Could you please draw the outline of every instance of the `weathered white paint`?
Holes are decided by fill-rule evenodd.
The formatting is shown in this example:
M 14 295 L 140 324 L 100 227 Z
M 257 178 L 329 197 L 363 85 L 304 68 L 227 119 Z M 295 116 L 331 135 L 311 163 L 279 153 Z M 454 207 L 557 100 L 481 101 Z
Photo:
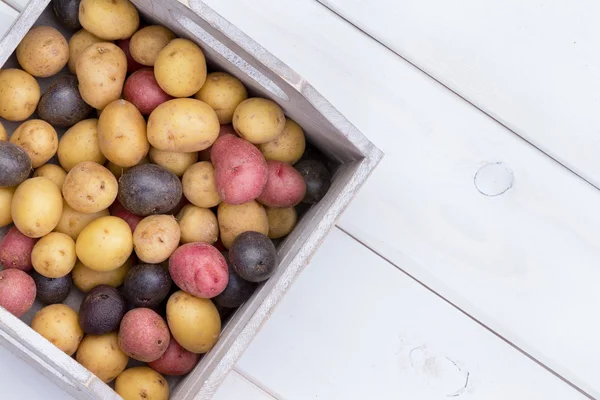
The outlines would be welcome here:
M 10 28 L 12 24 L 18 15 L 17 11 L 6 4 L 0 1 L 0 37 L 1 39 L 4 35 Z

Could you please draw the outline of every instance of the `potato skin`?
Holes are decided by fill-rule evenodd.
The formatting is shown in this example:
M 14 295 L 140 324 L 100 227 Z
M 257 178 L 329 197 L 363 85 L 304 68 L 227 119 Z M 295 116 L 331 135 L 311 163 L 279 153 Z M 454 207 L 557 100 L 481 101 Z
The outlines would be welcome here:
M 164 375 L 175 376 L 180 376 L 188 373 L 197 365 L 201 355 L 185 350 L 172 336 L 169 345 L 165 352 L 158 360 L 148 363 L 148 366 L 160 373 Z
M 34 77 L 24 71 L 17 69 L 0 69 L 0 117 L 10 121 L 22 121 L 30 117 L 36 110 L 41 94 L 39 85 Z
M 125 400 L 145 400 L 145 398 L 153 400 L 169 400 L 169 386 L 166 380 L 157 372 L 147 367 L 134 367 L 126 370 L 117 377 L 115 387 L 115 391 Z M 140 393 L 144 394 L 143 398 Z
M 282 109 L 274 102 L 270 100 L 261 98 L 249 98 L 239 104 L 234 113 L 232 122 L 234 128 L 240 137 L 254 144 L 262 144 L 273 140 L 278 137 L 282 133 L 285 126 L 285 117 Z
M 35 245 L 31 254 L 31 258 L 34 269 L 40 274 L 48 278 L 59 278 L 69 274 L 75 265 L 77 259 L 75 251 L 75 242 L 71 237 L 65 234 L 57 232 L 52 232 L 41 238 Z
M 219 119 L 220 124 L 228 124 L 232 122 L 234 112 L 236 108 L 240 103 L 248 98 L 247 91 L 243 84 L 240 80 L 229 74 L 222 72 L 214 72 L 207 75 L 206 81 L 200 90 L 194 97 L 209 104 L 215 111 Z
M 217 214 L 220 230 L 220 238 L 225 248 L 228 250 L 236 236 L 245 231 L 255 231 L 267 235 L 269 228 L 268 218 L 264 207 L 255 201 L 251 201 L 240 205 L 232 205 L 225 203 L 220 203 Z
M 27 272 L 32 270 L 33 268 L 31 257 L 32 252 L 37 239 L 31 238 L 24 235 L 15 227 L 12 226 L 0 242 L 0 265 L 2 265 L 4 269 L 18 269 Z
M 127 72 L 131 74 L 132 73 L 144 67 L 144 66 L 133 59 L 130 52 L 130 38 L 124 39 L 117 41 L 117 45 L 123 50 L 126 55 L 127 61 Z
M 86 213 L 96 213 L 108 208 L 112 204 L 116 198 L 118 193 L 118 184 L 116 179 L 109 170 L 97 163 L 86 161 L 76 164 L 69 172 L 65 180 L 62 191 L 64 198 L 71 208 L 79 212 Z
M 58 150 L 58 156 L 59 162 L 64 169 L 68 172 L 77 164 L 81 162 L 88 161 L 94 162 L 102 165 L 106 160 L 100 149 L 98 134 L 98 119 L 87 119 L 77 123 L 65 132 L 59 141 Z
M 57 232 L 63 233 L 69 236 L 75 241 L 83 229 L 93 221 L 99 218 L 110 215 L 108 210 L 106 209 L 93 213 L 85 213 L 74 210 L 66 201 L 63 201 L 63 210 L 60 218 L 55 230 Z
M 133 234 L 134 249 L 138 258 L 145 263 L 156 264 L 166 261 L 175 250 L 179 244 L 180 238 L 180 229 L 176 219 L 172 216 L 164 215 L 152 215 L 146 217 L 139 222 Z
M 207 73 L 206 62 L 203 52 L 194 42 L 186 39 L 174 39 L 159 52 L 154 64 L 154 70 L 157 82 L 165 92 L 174 97 L 187 97 L 192 96 L 198 92 L 205 82 Z
M 188 204 L 182 208 L 177 217 L 181 233 L 181 244 L 196 242 L 202 242 L 210 244 L 214 244 L 217 240 L 219 235 L 219 228 L 217 219 L 215 215 L 210 209 L 198 207 L 192 204 Z
M 5 269 L 0 272 L 0 305 L 17 317 L 20 317 L 30 310 L 35 300 L 36 294 L 36 288 L 35 283 L 32 277 L 23 271 L 16 269 Z
M 38 238 L 44 236 L 52 231 L 57 225 L 62 213 L 62 198 L 60 191 L 54 183 L 48 179 L 43 177 L 35 177 L 25 181 L 18 186 L 15 192 L 11 206 L 11 213 L 15 224 L 20 231 L 27 236 L 34 238 Z
M 124 264 L 116 269 L 109 271 L 97 271 L 87 267 L 79 261 L 76 264 L 72 272 L 74 284 L 78 289 L 85 293 L 89 292 L 93 288 L 103 284 L 115 287 L 122 285 L 129 270 L 135 264 L 135 257 L 131 255 Z
M 306 146 L 306 142 L 304 133 L 302 129 L 297 123 L 290 119 L 286 118 L 284 129 L 281 135 L 280 135 L 271 141 L 258 145 L 259 150 L 262 152 L 266 160 L 272 160 L 285 162 L 293 165 L 301 158 L 304 153 Z
M 105 41 L 82 28 L 72 36 L 69 41 L 69 54 L 68 67 L 71 73 L 76 74 L 76 63 L 79 57 L 84 50 L 91 45 L 95 43 L 100 43 Z
M 116 331 L 102 335 L 86 335 L 77 349 L 76 360 L 83 366 L 93 373 L 104 382 L 108 383 L 114 380 L 126 368 L 129 358 L 118 346 L 118 337 Z
M 76 62 L 76 72 L 79 83 L 79 88 L 81 96 L 87 104 L 97 109 L 103 109 L 111 102 L 118 99 L 121 94 L 126 75 L 127 67 L 127 62 L 125 54 L 120 48 L 112 43 L 102 42 L 98 43 L 94 43 L 82 51 Z
M 132 167 L 125 167 L 119 166 L 109 161 L 107 161 L 104 166 L 111 171 L 111 172 L 118 180 Z M 141 165 L 150 163 L 150 159 L 146 156 L 137 164 L 135 165 Z
M 232 124 L 228 124 L 224 125 L 221 125 L 220 128 L 218 137 L 220 137 L 226 134 L 231 134 L 235 136 L 238 136 L 234 129 L 233 128 Z M 199 160 L 202 161 L 211 161 L 211 154 L 212 146 L 199 152 Z
M 12 223 L 11 206 L 13 196 L 16 189 L 15 187 L 0 187 L 0 228 Z
M 26 151 L 21 147 L 13 143 L 6 141 L 0 141 L 0 187 L 8 187 L 18 185 L 28 178 L 29 175 L 32 168 L 31 159 Z
M 67 28 L 72 30 L 76 30 L 81 28 L 81 24 L 79 22 L 79 6 L 80 0 L 53 0 L 52 3 L 54 12 L 58 20 L 61 24 Z
M 146 66 L 154 66 L 156 60 L 160 51 L 172 40 L 176 37 L 172 31 L 163 26 L 157 25 L 153 25 L 142 28 L 131 37 L 130 44 L 130 49 L 132 57 L 139 63 Z
M 199 207 L 206 208 L 210 208 L 218 205 L 222 201 L 216 189 L 215 175 L 213 165 L 207 161 L 203 161 L 194 164 L 187 169 L 183 175 L 182 181 L 183 191 L 186 198 L 193 204 Z
M 44 337 L 65 353 L 70 356 L 74 354 L 83 338 L 84 334 L 78 322 L 78 314 L 73 309 L 66 305 L 62 304 L 54 304 L 42 308 L 35 316 L 31 324 L 31 328 Z
M 128 0 L 113 0 L 109 1 L 89 0 L 82 0 L 79 7 L 79 20 L 84 29 L 105 40 L 110 41 L 129 38 L 138 29 L 140 21 L 138 12 L 134 5 Z
M 133 242 L 131 230 L 125 221 L 119 218 L 112 216 L 102 217 L 92 222 L 82 230 L 76 242 L 76 252 L 80 261 L 89 268 L 98 271 L 108 271 L 116 269 L 123 265 L 133 252 Z
M 70 127 L 83 120 L 90 114 L 93 108 L 86 103 L 82 98 L 79 91 L 77 78 L 74 76 L 64 76 L 55 80 L 41 97 L 37 108 L 37 112 L 40 118 L 55 127 L 66 128 Z
M 122 167 L 131 167 L 138 164 L 148 153 L 150 146 L 146 134 L 146 123 L 143 117 L 136 107 L 131 103 L 125 100 L 116 100 L 107 105 L 100 117 L 98 123 L 98 136 L 100 149 L 106 158 L 113 163 Z
M 155 79 L 153 69 L 149 68 L 143 68 L 133 73 L 126 81 L 123 90 L 124 99 L 130 102 L 136 106 L 142 115 L 147 116 L 151 114 L 154 109 L 163 103 L 174 98 L 162 90 Z
M 34 172 L 33 177 L 45 177 L 55 183 L 62 192 L 62 187 L 66 178 L 67 173 L 61 166 L 53 164 L 45 164 L 38 168 Z
M 176 291 L 169 299 L 167 303 L 166 312 L 168 324 L 172 334 L 176 341 L 185 349 L 193 353 L 202 354 L 207 352 L 214 347 L 219 337 L 221 329 L 221 320 L 218 312 L 215 306 L 210 299 L 199 298 L 191 295 L 183 291 Z
M 197 162 L 198 158 L 198 152 L 188 152 L 190 153 L 164 151 L 151 147 L 149 153 L 149 157 L 152 162 L 165 168 L 172 172 L 179 177 L 183 176 L 184 172 L 193 164 Z
M 267 164 L 262 154 L 257 148 L 247 141 L 231 135 L 225 135 L 218 138 L 213 147 L 211 153 L 212 162 L 215 167 L 215 173 L 216 189 L 219 196 L 226 203 L 236 205 L 246 203 L 255 199 L 262 193 L 267 181 Z
M 8 136 L 6 130 L 1 122 L 0 123 L 0 141 L 6 141 L 8 140 Z
M 297 213 L 295 207 L 283 208 L 275 208 L 267 207 L 266 211 L 269 223 L 269 228 L 268 237 L 271 239 L 278 239 L 288 235 L 294 228 L 297 222 Z
M 216 296 L 222 292 L 227 285 L 228 279 L 228 265 L 222 254 L 213 246 L 206 243 L 196 242 L 182 245 L 176 250 L 173 253 L 169 259 L 169 271 L 173 280 L 177 286 L 188 293 L 200 298 L 211 298 Z
M 289 164 L 279 161 L 267 161 L 268 171 L 268 179 L 263 191 L 257 199 L 260 203 L 269 207 L 284 207 L 282 208 L 292 207 L 300 203 L 304 198 L 306 191 L 306 184 L 301 174 Z
M 216 113 L 208 104 L 195 99 L 181 98 L 167 101 L 159 105 L 149 116 L 147 129 L 148 139 L 151 145 L 160 150 L 166 151 L 189 152 L 199 151 L 210 147 L 218 137 L 220 127 Z
M 37 26 L 30 30 L 21 41 L 17 47 L 16 52 L 17 59 L 22 68 L 33 76 L 43 78 L 49 77 L 58 73 L 67 64 L 69 57 L 69 50 L 67 41 L 61 33 L 53 27 L 47 26 Z
M 136 308 L 126 313 L 121 322 L 118 337 L 119 347 L 130 357 L 139 361 L 146 362 L 151 362 L 160 358 L 168 348 L 171 337 L 166 323 L 156 312 L 148 308 Z
M 33 169 L 44 164 L 56 154 L 58 147 L 58 137 L 54 128 L 48 122 L 38 119 L 33 119 L 24 122 L 18 126 L 11 136 L 10 141 L 22 147 L 28 154 L 31 160 Z

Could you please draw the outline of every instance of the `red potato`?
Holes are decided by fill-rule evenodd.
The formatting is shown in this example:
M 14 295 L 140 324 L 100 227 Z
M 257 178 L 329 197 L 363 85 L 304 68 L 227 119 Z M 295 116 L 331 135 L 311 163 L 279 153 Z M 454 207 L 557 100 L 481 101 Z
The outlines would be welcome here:
M 169 346 L 170 338 L 170 333 L 166 323 L 159 314 L 148 308 L 135 308 L 126 313 L 121 322 L 118 337 L 118 344 L 125 354 L 134 359 L 144 362 L 151 362 L 159 359 L 165 352 Z
M 117 200 L 110 206 L 109 210 L 111 215 L 125 220 L 130 227 L 133 233 L 138 224 L 143 218 L 143 217 L 134 214 L 127 210 Z
M 185 349 L 171 336 L 169 346 L 163 355 L 158 360 L 148 363 L 148 366 L 158 372 L 164 375 L 179 376 L 189 373 L 195 366 L 199 360 L 201 355 L 199 354 L 193 353 Z
M 269 207 L 287 208 L 292 207 L 300 203 L 304 198 L 306 191 L 306 185 L 304 179 L 300 173 L 289 164 L 279 161 L 267 160 L 268 176 L 267 182 L 263 191 L 257 199 L 257 201 Z
M 231 134 L 237 137 L 238 136 L 234 129 L 232 124 L 228 124 L 224 125 L 220 125 L 219 137 L 224 135 L 227 134 Z M 199 161 L 211 161 L 211 152 L 212 146 L 208 148 L 199 152 Z
M 126 56 L 127 62 L 127 72 L 132 73 L 144 67 L 144 66 L 133 59 L 130 52 L 129 47 L 130 43 L 130 39 L 122 39 L 117 42 L 117 44 L 124 52 Z
M 155 79 L 153 68 L 142 68 L 131 75 L 124 84 L 123 93 L 125 99 L 135 105 L 142 115 L 149 116 L 154 109 L 159 105 L 173 98 L 162 90 Z
M 237 205 L 249 202 L 257 198 L 262 192 L 267 181 L 267 164 L 261 152 L 253 145 L 247 141 L 229 134 L 225 134 L 216 140 L 211 151 L 211 159 L 215 169 L 216 190 L 222 200 L 226 203 L 232 205 Z
M 201 298 L 211 298 L 216 296 L 222 292 L 227 286 L 229 275 L 227 262 L 219 250 L 209 244 L 201 242 L 195 242 L 182 245 L 173 252 L 169 260 L 169 271 L 174 282 L 180 289 L 194 296 Z
M 0 272 L 0 305 L 17 317 L 20 317 L 28 311 L 32 306 L 35 300 L 36 294 L 36 286 L 32 277 L 25 272 L 15 269 L 6 269 Z
M 33 269 L 31 258 L 32 251 L 37 239 L 31 238 L 24 235 L 15 227 L 11 227 L 0 243 L 0 264 L 6 269 L 17 269 L 27 272 Z

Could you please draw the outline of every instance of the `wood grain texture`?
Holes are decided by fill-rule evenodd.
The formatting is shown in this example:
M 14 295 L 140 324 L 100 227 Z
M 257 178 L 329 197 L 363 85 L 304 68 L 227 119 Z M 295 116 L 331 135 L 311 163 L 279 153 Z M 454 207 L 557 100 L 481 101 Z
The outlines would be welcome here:
M 595 284 L 600 278 L 600 247 L 595 238 L 600 230 L 600 217 L 595 211 L 600 199 L 598 191 L 407 63 L 331 13 L 318 3 L 283 0 L 275 4 L 262 1 L 209 0 L 209 4 L 312 82 L 324 95 L 386 153 L 383 162 L 339 222 L 340 226 L 528 353 L 593 396 L 600 397 L 600 382 L 595 364 L 600 355 L 600 325 L 594 317 L 600 298 Z M 480 182 L 479 191 L 473 180 L 481 168 L 498 162 L 510 176 L 510 188 L 501 195 L 493 197 L 482 194 L 490 187 L 495 188 L 495 174 L 482 174 L 491 182 Z

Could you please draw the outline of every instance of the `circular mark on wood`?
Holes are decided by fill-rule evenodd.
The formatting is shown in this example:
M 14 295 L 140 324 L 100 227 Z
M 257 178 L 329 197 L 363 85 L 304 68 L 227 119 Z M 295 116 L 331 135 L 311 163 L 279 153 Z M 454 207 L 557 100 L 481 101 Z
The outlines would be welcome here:
M 474 177 L 474 184 L 477 190 L 483 195 L 491 197 L 497 196 L 503 194 L 513 186 L 514 178 L 513 172 L 502 162 L 497 162 L 495 163 L 489 163 L 481 167 L 476 173 Z

